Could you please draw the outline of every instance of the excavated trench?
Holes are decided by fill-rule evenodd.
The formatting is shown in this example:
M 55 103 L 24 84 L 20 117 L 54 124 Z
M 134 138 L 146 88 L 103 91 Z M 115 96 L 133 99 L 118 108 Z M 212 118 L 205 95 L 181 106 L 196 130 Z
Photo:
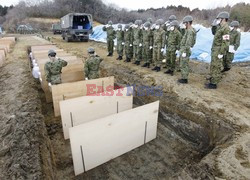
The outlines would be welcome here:
M 214 149 L 218 145 L 225 143 L 235 132 L 235 128 L 225 122 L 223 118 L 202 106 L 194 106 L 191 100 L 180 98 L 167 81 L 162 81 L 160 77 L 142 72 L 136 72 L 123 66 L 108 62 L 102 64 L 101 69 L 101 74 L 103 77 L 108 76 L 115 76 L 117 86 L 123 86 L 133 85 L 135 89 L 134 106 L 140 106 L 160 99 L 160 109 L 157 139 L 145 145 L 100 166 L 81 175 L 76 177 L 74 176 L 73 165 L 70 147 L 70 142 L 64 140 L 60 118 L 55 118 L 53 114 L 53 105 L 46 103 L 44 94 L 39 87 L 40 98 L 42 103 L 42 112 L 44 116 L 48 137 L 46 141 L 46 147 L 41 150 L 43 164 L 44 178 L 47 179 L 162 179 L 188 178 L 214 179 L 217 172 L 205 164 L 200 163 L 202 159 Z M 148 94 L 144 87 L 153 87 L 154 94 Z

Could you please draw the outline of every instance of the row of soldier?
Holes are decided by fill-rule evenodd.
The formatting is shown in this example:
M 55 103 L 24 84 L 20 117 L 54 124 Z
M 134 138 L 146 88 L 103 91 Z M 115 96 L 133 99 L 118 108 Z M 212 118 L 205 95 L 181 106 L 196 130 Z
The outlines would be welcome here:
M 192 52 L 192 49 L 196 42 L 196 31 L 192 26 L 193 20 L 193 16 L 185 16 L 180 26 L 175 15 L 171 15 L 166 23 L 161 19 L 157 20 L 155 24 L 152 24 L 152 19 L 149 19 L 143 24 L 141 20 L 136 20 L 134 24 L 132 23 L 125 25 L 124 30 L 121 24 L 118 25 L 118 29 L 116 32 L 110 20 L 107 25 L 103 27 L 103 31 L 107 31 L 107 40 L 108 56 L 112 56 L 114 48 L 114 41 L 117 37 L 117 50 L 118 56 L 117 60 L 122 60 L 124 52 L 126 57 L 124 61 L 129 62 L 133 61 L 134 64 L 139 65 L 144 61 L 142 67 L 147 67 L 148 69 L 152 65 L 153 69 L 152 70 L 157 72 L 161 71 L 162 62 L 166 63 L 166 74 L 174 75 L 174 71 L 181 71 L 181 78 L 177 82 L 186 84 L 188 83 L 189 67 L 189 58 Z M 230 70 L 232 61 L 233 61 L 235 51 L 238 49 L 240 42 L 240 34 L 237 30 L 239 23 L 234 21 L 230 24 L 231 30 L 228 25 L 229 13 L 227 12 L 220 12 L 214 22 L 212 30 L 214 35 L 214 41 L 212 47 L 212 59 L 210 69 L 210 83 L 206 85 L 207 88 L 216 89 L 218 84 L 221 79 L 223 72 Z M 178 66 L 176 66 L 176 57 L 178 53 L 180 56 Z M 164 52 L 166 47 L 166 56 L 164 57 Z M 163 61 L 164 58 L 167 61 Z

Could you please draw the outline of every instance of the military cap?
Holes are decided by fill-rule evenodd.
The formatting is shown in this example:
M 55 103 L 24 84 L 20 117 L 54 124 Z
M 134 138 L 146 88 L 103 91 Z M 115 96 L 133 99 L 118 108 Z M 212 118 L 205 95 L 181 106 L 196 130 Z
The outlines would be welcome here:
M 125 29 L 129 29 L 130 25 L 128 24 L 126 24 L 125 27 Z
M 118 28 L 122 28 L 122 25 L 120 24 L 118 24 Z
M 189 15 L 187 17 L 186 15 L 183 19 L 183 23 L 192 22 L 193 21 L 193 17 Z
M 48 51 L 48 56 L 55 56 L 56 54 L 55 50 L 52 49 Z
M 179 22 L 176 20 L 172 21 L 170 24 L 170 26 L 173 26 L 178 27 L 179 26 Z
M 90 48 L 89 47 L 87 51 L 89 52 L 87 53 L 94 53 L 95 51 L 95 49 L 91 47 Z
M 144 27 L 148 27 L 148 29 L 151 25 L 151 23 L 150 22 L 146 22 L 145 24 L 144 22 Z
M 176 16 L 175 15 L 171 15 L 168 20 L 170 21 L 177 20 Z
M 162 25 L 162 21 L 163 20 L 159 19 L 156 21 L 156 25 Z
M 217 17 L 217 19 L 221 18 L 222 19 L 229 19 L 229 13 L 225 11 L 220 13 L 219 13 Z
M 152 18 L 148 18 L 147 21 L 148 23 L 149 21 L 152 25 L 153 21 Z
M 237 21 L 232 21 L 230 24 L 231 27 L 239 27 L 239 22 Z
M 108 24 L 111 25 L 114 23 L 112 21 L 108 21 Z

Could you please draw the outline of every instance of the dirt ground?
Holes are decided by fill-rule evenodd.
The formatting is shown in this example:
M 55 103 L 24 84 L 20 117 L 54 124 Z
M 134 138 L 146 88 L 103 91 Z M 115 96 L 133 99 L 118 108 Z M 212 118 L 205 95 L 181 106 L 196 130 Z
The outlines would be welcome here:
M 162 85 L 164 94 L 161 100 L 161 110 L 159 122 L 157 139 L 147 144 L 90 171 L 78 177 L 74 176 L 72 160 L 69 141 L 64 141 L 60 118 L 54 118 L 52 105 L 45 102 L 44 94 L 36 81 L 32 78 L 28 69 L 26 49 L 28 45 L 43 44 L 48 43 L 36 37 L 23 36 L 19 38 L 14 50 L 8 57 L 7 63 L 0 70 L 0 134 L 1 138 L 0 153 L 0 179 L 250 179 L 250 173 L 250 63 L 236 64 L 230 72 L 224 74 L 223 80 L 220 84 L 218 90 L 204 90 L 209 64 L 192 62 L 191 66 L 190 83 L 186 85 L 180 85 L 176 82 L 180 74 L 178 73 L 173 77 L 134 65 L 115 60 L 116 56 L 107 59 L 104 44 L 94 42 L 82 43 L 78 42 L 66 43 L 58 36 L 46 35 L 61 48 L 74 54 L 83 59 L 87 57 L 87 50 L 89 46 L 95 47 L 98 54 L 105 59 L 102 65 L 102 75 L 115 75 L 117 85 L 125 85 L 131 83 L 151 85 Z M 157 99 L 153 97 L 141 98 L 137 97 L 135 101 L 137 106 Z

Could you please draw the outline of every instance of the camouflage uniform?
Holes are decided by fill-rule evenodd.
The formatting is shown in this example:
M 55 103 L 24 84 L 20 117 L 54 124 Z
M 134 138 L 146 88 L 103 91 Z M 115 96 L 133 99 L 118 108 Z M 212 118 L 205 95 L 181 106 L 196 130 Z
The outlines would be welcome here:
M 59 58 L 54 61 L 49 61 L 46 63 L 44 68 L 45 72 L 46 81 L 52 84 L 53 85 L 62 83 L 61 82 L 61 72 L 63 67 L 67 66 L 67 62 Z
M 142 58 L 141 56 L 142 54 L 141 49 L 142 51 L 142 30 L 138 27 L 139 28 L 134 28 L 133 31 L 133 56 L 135 61 L 139 61 L 140 62 Z
M 84 68 L 85 76 L 86 78 L 91 79 L 98 79 L 99 77 L 99 69 L 100 63 L 104 60 L 98 56 L 94 55 L 95 54 L 90 54 L 90 56 L 85 62 Z
M 191 55 L 191 49 L 194 45 L 196 42 L 196 32 L 194 28 L 192 27 L 190 28 L 185 30 L 185 33 L 181 41 L 180 50 L 180 64 L 182 79 L 188 79 L 189 71 L 189 58 Z M 183 53 L 186 53 L 186 57 L 182 57 Z
M 146 30 L 144 29 L 142 33 L 143 33 L 143 58 L 146 64 L 147 63 L 152 63 L 152 49 L 149 48 L 152 47 L 153 47 L 153 33 L 151 29 Z
M 214 37 L 212 48 L 212 59 L 210 67 L 210 71 L 211 77 L 210 83 L 215 84 L 215 85 L 218 84 L 222 77 L 221 70 L 222 72 L 223 62 L 223 58 L 219 59 L 218 55 L 223 55 L 223 57 L 226 56 L 227 52 L 229 48 L 230 40 L 229 42 L 230 36 L 229 34 L 230 30 L 228 24 L 225 24 L 216 29 L 216 33 Z
M 104 25 L 103 30 L 104 31 L 108 32 L 107 33 L 107 46 L 109 55 L 112 55 L 113 53 L 114 47 L 115 31 L 113 27 L 112 26 L 108 27 L 105 27 Z
M 165 31 L 164 32 L 163 28 L 161 28 L 157 30 L 154 30 L 153 39 L 154 39 L 153 46 L 153 64 L 158 67 L 160 67 L 162 63 L 163 57 L 163 53 L 161 51 L 165 46 L 165 42 L 166 38 Z
M 180 44 L 182 37 L 182 36 L 178 29 L 176 28 L 175 27 L 174 31 L 170 31 L 169 35 L 167 39 L 167 44 L 166 61 L 166 66 L 168 71 L 172 71 L 172 73 L 175 69 L 176 53 L 176 51 L 180 49 Z
M 116 33 L 117 43 L 117 52 L 120 58 L 121 57 L 123 56 L 123 51 L 124 47 L 123 42 L 124 44 L 124 31 L 120 30 L 119 29 Z
M 234 50 L 236 51 L 240 45 L 241 33 L 239 32 L 235 29 L 231 31 L 230 32 L 230 45 L 234 46 Z M 223 63 L 224 69 L 230 69 L 231 67 L 232 62 L 234 58 L 234 53 L 229 52 L 228 51 L 226 55 L 224 59 L 223 57 Z
M 125 52 L 127 60 L 131 60 L 131 59 L 133 56 L 133 46 L 129 46 L 132 45 L 133 45 L 133 32 L 132 28 L 130 28 L 126 31 L 125 29 L 124 34 L 125 48 Z

